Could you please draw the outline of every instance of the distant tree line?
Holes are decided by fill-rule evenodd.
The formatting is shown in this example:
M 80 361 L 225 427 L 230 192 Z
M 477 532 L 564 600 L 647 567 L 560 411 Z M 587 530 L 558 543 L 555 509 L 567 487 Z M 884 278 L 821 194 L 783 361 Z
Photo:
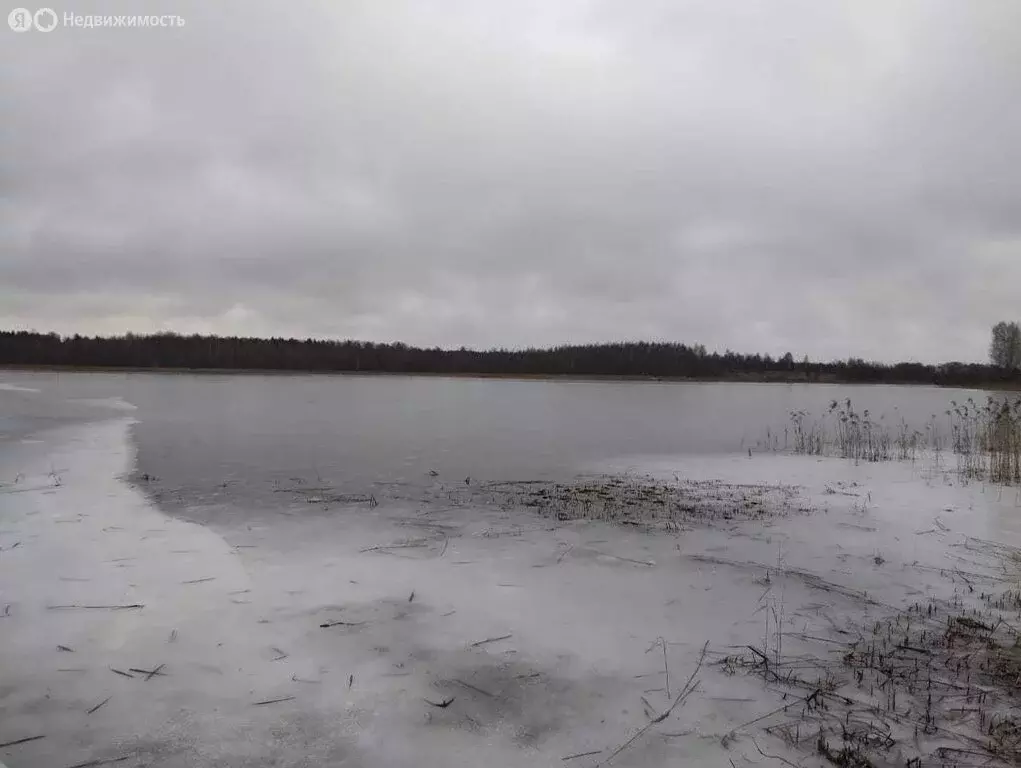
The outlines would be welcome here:
M 222 337 L 166 333 L 109 337 L 63 336 L 22 331 L 0 332 L 0 365 L 149 369 L 204 369 L 361 372 L 536 376 L 589 376 L 831 382 L 908 383 L 982 387 L 1021 383 L 1021 374 L 1006 367 L 958 362 L 935 365 L 916 363 L 883 364 L 855 358 L 825 363 L 795 360 L 791 353 L 774 359 L 771 355 L 708 352 L 703 345 L 637 342 L 558 346 L 550 348 L 473 350 L 411 347 L 405 344 L 305 339 Z

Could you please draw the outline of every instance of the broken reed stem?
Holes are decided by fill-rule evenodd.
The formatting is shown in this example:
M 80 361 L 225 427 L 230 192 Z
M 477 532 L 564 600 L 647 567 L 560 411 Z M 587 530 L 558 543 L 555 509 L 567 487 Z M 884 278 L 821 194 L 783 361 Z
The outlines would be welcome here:
M 799 765 L 781 756 L 767 753 L 762 750 L 753 738 L 752 742 L 758 752 L 764 757 L 782 762 L 794 768 L 802 768 Z
M 283 702 L 294 700 L 296 698 L 293 696 L 286 696 L 282 697 L 255 702 L 254 701 L 253 706 L 259 706 Z
M 45 738 L 45 734 L 33 736 L 11 741 L 0 743 L 0 749 L 10 747 L 27 743 Z
M 458 679 L 454 679 L 453 682 L 457 683 L 468 689 L 472 690 L 489 698 L 493 698 L 495 696 L 493 694 L 477 687 L 462 680 Z
M 596 750 L 594 751 L 585 752 L 569 755 L 561 758 L 562 761 L 568 761 L 579 758 L 589 756 L 597 755 L 602 753 L 602 750 Z
M 166 676 L 162 670 L 166 664 L 161 664 L 154 668 L 149 670 L 137 668 L 129 668 L 129 672 L 134 672 L 145 676 L 146 681 L 150 680 L 155 676 Z
M 665 678 L 665 682 L 667 698 L 671 698 L 670 681 L 670 677 L 667 653 L 667 645 L 664 638 L 660 638 L 662 646 L 664 663 Z
M 617 748 L 604 760 L 595 767 L 600 768 L 608 764 L 618 755 L 633 744 L 654 726 L 668 718 L 675 708 L 681 705 L 686 699 L 698 686 L 699 682 L 696 677 L 701 669 L 709 646 L 709 641 L 705 642 L 697 664 L 681 691 L 668 708 L 661 714 L 654 718 L 647 724 L 641 728 L 631 737 Z
M 162 663 L 156 667 L 148 673 L 146 677 L 146 681 L 151 680 L 155 676 L 161 673 L 161 671 L 164 667 L 166 665 Z
M 445 708 L 449 706 L 455 699 L 454 697 L 447 697 L 439 702 L 435 702 L 429 699 L 422 699 L 427 703 L 434 707 L 441 708 Z
M 70 766 L 67 768 L 95 768 L 98 766 L 113 764 L 125 761 L 131 758 L 131 755 L 120 756 L 120 757 L 104 759 L 97 759 L 88 761 Z
M 109 696 L 104 699 L 87 711 L 87 714 L 91 715 L 97 711 L 105 705 L 113 696 Z
M 506 635 L 494 637 L 489 638 L 472 643 L 471 643 L 469 647 L 479 647 L 491 643 L 502 641 L 511 638 L 513 634 L 506 634 Z

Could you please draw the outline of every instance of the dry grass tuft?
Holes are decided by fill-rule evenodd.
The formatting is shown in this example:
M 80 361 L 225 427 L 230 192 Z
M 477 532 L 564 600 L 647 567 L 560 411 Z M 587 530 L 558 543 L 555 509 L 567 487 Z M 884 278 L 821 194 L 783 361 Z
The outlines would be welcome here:
M 705 481 L 678 480 L 666 482 L 642 475 L 630 474 L 621 476 L 598 476 L 570 482 L 512 483 L 490 484 L 484 491 L 501 497 L 504 506 L 516 506 L 537 509 L 541 514 L 563 521 L 587 519 L 634 525 L 674 528 L 684 523 L 730 520 L 765 519 L 804 510 L 795 506 L 797 489 L 790 486 L 728 484 L 717 480 Z
M 955 458 L 957 473 L 962 479 L 1021 485 L 1021 398 L 1012 399 L 996 394 L 981 406 L 970 397 L 962 403 L 953 400 L 942 416 L 933 414 L 922 429 L 914 429 L 902 418 L 892 426 L 884 417 L 874 418 L 867 409 L 859 413 L 848 398 L 842 403 L 834 400 L 822 418 L 815 419 L 806 411 L 791 411 L 781 444 L 780 435 L 767 430 L 765 442 L 758 444 L 768 450 L 784 450 L 807 455 L 832 455 L 856 461 L 916 460 L 921 452 L 934 454 L 939 464 L 943 453 L 949 449 Z
M 855 768 L 891 764 L 907 765 L 1004 766 L 1021 764 L 1021 637 L 1017 628 L 1021 617 L 1021 593 L 1014 586 L 1001 592 L 975 595 L 969 588 L 970 606 L 959 596 L 947 604 L 930 599 L 861 626 L 855 640 L 801 636 L 811 650 L 818 641 L 818 653 L 806 652 L 803 644 L 796 655 L 778 656 L 750 648 L 750 654 L 728 655 L 718 662 L 728 674 L 743 670 L 758 675 L 789 702 L 769 715 L 766 730 L 798 749 L 814 743 L 817 754 L 833 765 Z

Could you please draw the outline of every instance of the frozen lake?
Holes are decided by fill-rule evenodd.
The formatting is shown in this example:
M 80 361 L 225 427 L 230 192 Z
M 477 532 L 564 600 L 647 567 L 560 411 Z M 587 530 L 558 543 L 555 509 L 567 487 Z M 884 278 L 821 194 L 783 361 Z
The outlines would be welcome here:
M 436 767 L 459 765 L 635 768 L 664 765 L 746 766 L 784 762 L 807 767 L 833 765 L 816 747 L 820 733 L 834 753 L 851 745 L 875 765 L 934 764 L 942 749 L 982 750 L 983 765 L 1010 765 L 1016 728 L 1016 687 L 999 688 L 960 666 L 997 634 L 1010 650 L 1017 621 L 1016 595 L 1021 509 L 1017 490 L 965 481 L 930 457 L 872 464 L 745 450 L 792 409 L 821 410 L 836 397 L 920 423 L 966 393 L 932 389 L 490 381 L 397 378 L 4 373 L 0 394 L 5 433 L 0 452 L 0 758 L 6 765 L 239 768 L 243 766 Z M 640 500 L 611 522 L 583 517 L 613 495 Z M 643 514 L 668 505 L 677 515 L 646 526 Z M 961 709 L 960 690 L 980 697 L 980 706 Z M 906 681 L 889 692 L 891 662 Z M 957 651 L 941 640 L 952 624 Z
M 274 491 L 298 478 L 357 494 L 400 486 L 411 496 L 417 488 L 433 484 L 431 471 L 446 481 L 471 477 L 481 481 L 562 478 L 608 462 L 619 465 L 658 457 L 736 455 L 764 440 L 768 429 L 781 438 L 792 409 L 821 415 L 833 400 L 851 399 L 856 409 L 919 428 L 934 414 L 943 414 L 952 399 L 985 399 L 985 393 L 920 387 L 706 383 L 604 382 L 333 375 L 225 375 L 1 372 L 0 431 L 16 434 L 35 426 L 121 414 L 130 408 L 138 454 L 137 474 L 159 478 L 150 486 L 166 507 L 232 505 L 276 508 L 281 500 Z

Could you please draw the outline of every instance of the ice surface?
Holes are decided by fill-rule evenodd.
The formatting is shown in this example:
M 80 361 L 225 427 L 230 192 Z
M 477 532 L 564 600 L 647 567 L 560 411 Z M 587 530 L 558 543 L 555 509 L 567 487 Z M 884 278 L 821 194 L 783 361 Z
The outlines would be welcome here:
M 659 457 L 598 470 L 800 486 L 800 510 L 774 519 L 687 525 L 675 535 L 588 521 L 557 522 L 524 510 L 360 505 L 209 528 L 165 516 L 123 479 L 133 465 L 127 418 L 41 433 L 0 465 L 0 743 L 44 734 L 44 738 L 0 749 L 7 766 L 65 766 L 124 757 L 123 766 L 597 766 L 669 703 L 663 648 L 675 697 L 708 640 L 710 653 L 694 695 L 611 761 L 614 766 L 770 764 L 758 749 L 806 766 L 821 764 L 811 750 L 797 751 L 753 726 L 730 732 L 781 705 L 778 694 L 751 675 L 726 675 L 712 661 L 748 644 L 769 647 L 769 608 L 780 606 L 788 635 L 823 635 L 891 612 L 929 595 L 950 600 L 962 587 L 954 571 L 981 571 L 987 564 L 967 548 L 976 538 L 1021 543 L 1016 491 L 959 483 L 926 464 L 855 465 L 837 460 L 784 456 Z
M 120 397 L 109 397 L 105 398 L 70 398 L 68 402 L 111 409 L 122 411 L 133 411 L 137 410 L 137 406 L 127 401 Z

